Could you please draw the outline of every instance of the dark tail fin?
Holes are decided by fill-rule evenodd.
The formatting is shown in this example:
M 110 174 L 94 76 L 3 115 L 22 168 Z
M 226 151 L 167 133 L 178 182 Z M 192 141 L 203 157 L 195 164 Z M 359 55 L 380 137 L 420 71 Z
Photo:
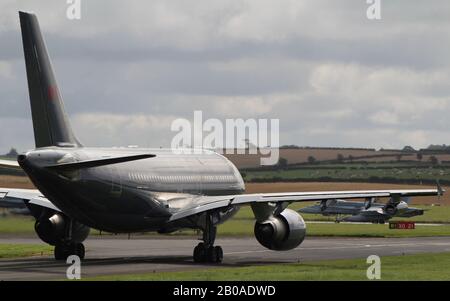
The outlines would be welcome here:
M 54 146 L 69 147 L 81 146 L 72 131 L 65 112 L 62 98 L 59 91 L 55 78 L 44 40 L 41 34 L 38 20 L 34 14 L 19 12 L 26 68 L 34 131 L 35 141 L 36 147 Z

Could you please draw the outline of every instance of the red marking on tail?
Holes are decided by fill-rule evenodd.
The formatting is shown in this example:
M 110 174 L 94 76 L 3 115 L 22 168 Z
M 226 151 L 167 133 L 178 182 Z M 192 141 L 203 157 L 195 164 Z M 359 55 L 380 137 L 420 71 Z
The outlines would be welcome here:
M 47 95 L 49 100 L 54 100 L 58 95 L 58 91 L 56 87 L 54 86 L 48 86 Z

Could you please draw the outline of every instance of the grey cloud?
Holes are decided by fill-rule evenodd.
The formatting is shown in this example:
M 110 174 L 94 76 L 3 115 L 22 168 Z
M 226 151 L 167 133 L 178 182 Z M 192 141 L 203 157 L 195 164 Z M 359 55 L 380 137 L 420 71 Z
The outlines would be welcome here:
M 202 109 L 206 118 L 280 118 L 282 144 L 388 147 L 399 147 L 405 143 L 422 146 L 433 143 L 446 143 L 444 134 L 448 131 L 450 60 L 450 21 L 447 16 L 450 1 L 382 1 L 382 21 L 368 21 L 365 17 L 366 2 L 361 0 L 338 1 L 214 1 L 206 0 L 193 3 L 182 1 L 83 1 L 84 8 L 81 22 L 69 21 L 65 18 L 65 1 L 7 1 L 0 4 L 1 19 L 0 24 L 0 62 L 7 62 L 12 76 L 5 76 L 0 69 L 0 154 L 13 145 L 23 150 L 33 145 L 25 72 L 17 14 L 17 9 L 34 10 L 39 16 L 68 112 L 82 141 L 98 145 L 138 144 L 143 136 L 145 146 L 170 146 L 170 128 L 155 130 L 150 123 L 142 122 L 142 114 L 159 118 L 166 116 L 190 118 L 195 109 Z M 95 123 L 92 114 L 98 114 L 110 128 Z M 317 83 L 317 72 L 325 66 L 324 74 Z M 123 127 L 126 120 L 131 126 Z

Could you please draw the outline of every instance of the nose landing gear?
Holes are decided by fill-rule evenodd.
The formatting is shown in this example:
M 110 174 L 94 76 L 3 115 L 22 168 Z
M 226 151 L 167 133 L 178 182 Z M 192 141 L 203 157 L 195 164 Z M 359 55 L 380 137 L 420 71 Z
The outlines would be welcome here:
M 206 247 L 204 243 L 199 243 L 194 249 L 194 262 L 203 262 L 218 263 L 222 262 L 223 258 L 223 251 L 221 247 L 219 246 L 212 246 Z
M 205 226 L 203 230 L 203 239 L 202 237 L 203 242 L 199 243 L 194 249 L 193 256 L 194 262 L 201 263 L 205 262 L 214 263 L 221 263 L 223 259 L 223 249 L 219 246 L 214 246 L 215 239 L 217 231 L 217 227 L 213 224 L 211 215 L 207 213 L 206 217 L 206 221 Z

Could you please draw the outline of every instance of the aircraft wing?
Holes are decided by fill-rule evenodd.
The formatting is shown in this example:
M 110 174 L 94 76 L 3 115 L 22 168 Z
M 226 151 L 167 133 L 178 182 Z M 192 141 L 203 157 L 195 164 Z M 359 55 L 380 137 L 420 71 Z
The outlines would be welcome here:
M 60 212 L 62 211 L 58 208 L 46 198 L 43 195 L 39 190 L 31 189 L 18 189 L 4 188 L 0 188 L 0 207 L 7 208 L 23 208 L 24 203 L 28 203 L 47 208 L 55 210 Z
M 441 194 L 443 190 L 439 189 L 416 189 L 394 190 L 378 190 L 356 191 L 338 191 L 304 192 L 272 193 L 245 194 L 237 195 L 211 196 L 192 196 L 193 205 L 183 208 L 176 212 L 170 217 L 169 221 L 175 221 L 189 216 L 198 214 L 207 211 L 234 206 L 250 205 L 256 203 L 279 203 L 288 202 L 286 203 L 338 199 L 354 199 L 380 197 L 387 197 L 398 198 L 408 196 L 436 196 Z
M 0 159 L 0 167 L 10 168 L 15 169 L 21 169 L 17 161 L 9 160 L 4 160 Z

